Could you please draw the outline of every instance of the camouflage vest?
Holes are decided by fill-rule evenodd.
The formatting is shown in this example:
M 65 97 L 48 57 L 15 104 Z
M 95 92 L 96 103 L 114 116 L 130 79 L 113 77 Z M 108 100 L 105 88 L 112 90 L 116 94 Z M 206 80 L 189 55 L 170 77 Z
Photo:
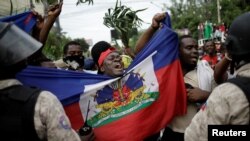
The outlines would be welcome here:
M 237 78 L 230 79 L 227 81 L 234 84 L 240 88 L 244 93 L 249 103 L 249 109 L 250 107 L 250 78 L 248 77 L 235 77 Z M 249 124 L 250 122 L 250 115 L 249 117 Z
M 35 105 L 38 97 L 40 93 L 40 90 L 35 88 L 31 88 L 25 87 L 21 85 L 16 85 L 0 90 L 0 134 L 2 139 L 8 139 L 8 141 L 36 141 L 40 140 L 36 132 L 34 124 L 34 115 Z

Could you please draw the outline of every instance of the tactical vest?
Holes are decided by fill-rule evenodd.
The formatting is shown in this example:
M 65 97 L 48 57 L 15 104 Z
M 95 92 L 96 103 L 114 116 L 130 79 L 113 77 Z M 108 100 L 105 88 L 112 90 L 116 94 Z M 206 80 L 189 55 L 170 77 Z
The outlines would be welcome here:
M 40 93 L 40 90 L 35 88 L 31 88 L 25 87 L 21 85 L 16 85 L 0 90 L 0 136 L 3 140 L 4 138 L 10 141 L 38 141 L 40 140 L 36 132 L 34 124 L 34 115 L 35 105 L 38 97 Z
M 238 86 L 244 93 L 249 103 L 249 109 L 250 107 L 250 78 L 248 77 L 235 77 L 237 78 L 230 79 L 227 81 L 234 84 Z M 249 124 L 250 122 L 250 115 L 249 117 Z

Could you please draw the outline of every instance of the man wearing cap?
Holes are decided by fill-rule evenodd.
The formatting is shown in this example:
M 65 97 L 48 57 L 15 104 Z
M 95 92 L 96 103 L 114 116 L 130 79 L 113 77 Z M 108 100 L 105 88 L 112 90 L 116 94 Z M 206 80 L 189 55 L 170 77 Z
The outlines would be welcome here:
M 249 109 L 249 102 L 247 98 L 248 93 L 244 93 L 242 88 L 238 87 L 239 85 L 231 80 L 228 82 L 224 83 L 215 88 L 210 95 L 205 105 L 201 109 L 195 116 L 189 126 L 185 132 L 185 141 L 203 141 L 208 140 L 208 125 L 249 125 L 250 118 Z M 250 36 L 250 23 L 249 25 L 250 17 L 250 13 L 248 12 L 237 17 L 232 23 L 229 29 L 229 33 L 226 42 L 226 46 L 228 53 L 232 56 L 231 66 L 233 70 L 236 63 L 236 80 L 248 80 L 244 84 L 249 90 L 250 76 L 250 48 L 249 44 Z
M 40 140 L 57 141 L 80 141 L 78 134 L 72 129 L 69 121 L 60 102 L 55 95 L 47 91 L 45 91 L 35 88 L 24 87 L 19 81 L 14 78 L 16 74 L 26 67 L 27 58 L 39 50 L 42 46 L 42 45 L 16 26 L 12 24 L 0 22 L 0 126 L 1 139 L 2 138 L 9 140 L 36 141 Z

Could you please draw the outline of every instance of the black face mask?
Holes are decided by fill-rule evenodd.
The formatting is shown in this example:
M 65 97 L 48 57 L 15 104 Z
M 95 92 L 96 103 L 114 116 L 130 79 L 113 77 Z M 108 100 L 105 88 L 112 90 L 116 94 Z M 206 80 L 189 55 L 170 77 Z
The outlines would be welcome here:
M 77 70 L 83 68 L 84 64 L 84 56 L 80 55 L 81 56 L 67 56 L 63 58 L 63 61 L 67 64 L 69 65 L 69 69 L 72 70 Z

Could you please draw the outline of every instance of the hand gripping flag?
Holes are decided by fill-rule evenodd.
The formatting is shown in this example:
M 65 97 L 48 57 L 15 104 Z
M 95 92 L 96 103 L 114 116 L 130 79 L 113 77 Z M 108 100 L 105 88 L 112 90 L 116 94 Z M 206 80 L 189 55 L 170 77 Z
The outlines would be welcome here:
M 25 70 L 17 76 L 24 84 L 32 86 L 37 86 L 50 91 L 56 94 L 63 104 L 66 112 L 69 117 L 73 127 L 77 130 L 84 124 L 83 120 L 93 127 L 96 138 L 96 140 L 105 141 L 140 141 L 151 135 L 156 133 L 167 126 L 174 116 L 178 115 L 182 115 L 186 113 L 186 95 L 182 72 L 178 56 L 178 39 L 177 35 L 171 28 L 169 16 L 163 23 L 163 26 L 156 34 L 142 51 L 135 58 L 122 77 L 114 78 L 110 78 L 106 76 L 82 73 L 78 72 L 51 69 L 31 67 Z
M 25 32 L 30 33 L 32 29 L 36 23 L 36 18 L 32 12 L 30 11 L 28 11 L 26 12 L 12 16 L 5 17 L 1 19 L 0 20 L 2 22 L 12 22 L 20 28 L 24 30 Z

